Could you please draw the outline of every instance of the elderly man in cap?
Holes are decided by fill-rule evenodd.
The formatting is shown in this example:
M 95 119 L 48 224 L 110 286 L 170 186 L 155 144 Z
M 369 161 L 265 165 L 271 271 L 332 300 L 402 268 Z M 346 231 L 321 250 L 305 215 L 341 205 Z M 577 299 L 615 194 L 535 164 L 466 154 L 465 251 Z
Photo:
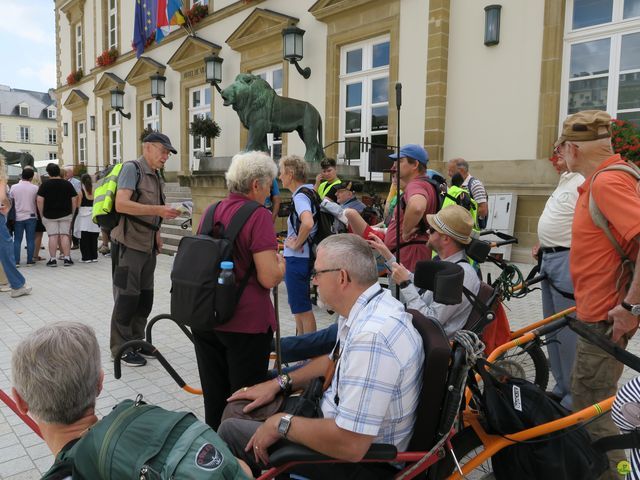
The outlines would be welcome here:
M 619 155 L 613 153 L 611 143 L 611 119 L 607 112 L 593 110 L 576 113 L 564 121 L 562 132 L 556 144 L 570 171 L 582 174 L 586 180 L 578 189 L 579 193 L 572 228 L 572 243 L 570 253 L 570 267 L 577 307 L 577 317 L 595 332 L 607 336 L 624 347 L 638 328 L 640 312 L 640 192 L 636 178 L 628 173 L 610 167 L 621 167 L 625 163 Z M 571 389 L 574 410 L 579 410 L 615 394 L 623 365 L 612 357 L 580 337 L 577 344 Z M 596 437 L 618 434 L 610 416 L 605 415 L 586 427 Z M 608 452 L 613 466 L 604 478 L 621 478 L 615 473 L 618 462 L 624 459 L 624 451 Z M 596 225 L 590 210 L 590 201 L 598 207 L 606 220 L 603 228 Z
M 151 133 L 143 139 L 143 155 L 136 160 L 125 162 L 119 175 L 115 206 L 117 211 L 121 214 L 119 223 L 111 232 L 114 305 L 111 321 L 110 348 L 114 357 L 124 342 L 143 338 L 147 319 L 153 304 L 153 283 L 156 264 L 156 256 L 162 246 L 159 229 L 162 219 L 174 219 L 181 213 L 171 206 L 166 205 L 159 171 L 164 165 L 171 154 L 178 153 L 166 135 L 159 133 Z M 122 362 L 130 366 L 144 366 L 147 362 L 137 351 L 129 350 L 122 355 Z
M 463 285 L 475 295 L 479 292 L 480 282 L 477 273 L 468 261 L 465 251 L 465 246 L 471 242 L 471 234 L 474 223 L 471 214 L 463 207 L 456 205 L 449 205 L 436 214 L 427 215 L 429 237 L 427 242 L 429 247 L 436 251 L 440 260 L 459 264 L 464 272 L 464 278 Z M 465 296 L 458 305 L 445 305 L 434 301 L 432 291 L 419 292 L 413 283 L 413 274 L 402 265 L 397 263 L 395 258 L 391 252 L 377 236 L 372 234 L 369 241 L 370 245 L 383 255 L 387 264 L 391 268 L 393 280 L 399 285 L 402 298 L 408 308 L 417 310 L 426 315 L 437 319 L 442 325 L 448 337 L 452 338 L 456 331 L 464 326 L 472 311 L 472 306 Z
M 402 262 L 410 271 L 414 271 L 417 261 L 431 258 L 431 250 L 427 243 L 427 227 L 424 219 L 426 214 L 432 214 L 436 212 L 439 193 L 429 180 L 426 174 L 427 170 L 428 154 L 422 146 L 412 144 L 402 146 L 398 154 L 389 155 L 391 159 L 399 158 L 398 162 L 393 164 L 392 173 L 398 169 L 397 173 L 406 186 L 400 201 L 400 209 L 395 209 L 384 239 L 386 247 L 396 254 L 400 250 L 400 257 Z M 396 235 L 396 226 L 399 222 L 400 226 L 400 239 Z

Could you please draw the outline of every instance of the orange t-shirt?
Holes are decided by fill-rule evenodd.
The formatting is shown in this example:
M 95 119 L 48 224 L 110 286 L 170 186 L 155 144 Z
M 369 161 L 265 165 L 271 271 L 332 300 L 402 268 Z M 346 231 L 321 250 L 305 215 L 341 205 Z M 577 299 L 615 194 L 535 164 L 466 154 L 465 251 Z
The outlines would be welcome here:
M 589 188 L 592 175 L 578 189 L 579 194 L 572 227 L 572 242 L 570 256 L 570 271 L 573 282 L 578 318 L 587 322 L 607 320 L 609 311 L 623 300 L 630 279 L 628 271 L 620 282 L 620 288 L 616 290 L 616 283 L 620 274 L 621 258 L 603 231 L 593 223 L 589 210 Z M 627 173 L 618 171 L 611 171 L 599 174 L 593 185 L 593 196 L 598 206 L 609 222 L 612 233 L 630 259 L 635 262 L 638 254 L 639 247 L 635 237 L 640 236 L 640 192 L 635 179 Z M 614 155 L 598 166 L 597 171 L 617 163 L 625 163 L 619 155 Z

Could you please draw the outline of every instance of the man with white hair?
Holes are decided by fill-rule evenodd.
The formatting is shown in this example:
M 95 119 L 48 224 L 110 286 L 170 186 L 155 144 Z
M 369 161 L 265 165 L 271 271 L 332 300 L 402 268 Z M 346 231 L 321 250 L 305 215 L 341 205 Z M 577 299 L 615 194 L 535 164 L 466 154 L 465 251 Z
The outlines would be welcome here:
M 336 234 L 326 238 L 319 244 L 312 277 L 322 301 L 338 314 L 338 337 L 333 357 L 337 359 L 336 372 L 321 399 L 321 406 L 324 418 L 307 418 L 278 412 L 263 422 L 233 418 L 223 421 L 218 432 L 234 454 L 248 462 L 255 474 L 269 462 L 268 448 L 283 437 L 334 458 L 345 460 L 349 463 L 303 465 L 294 467 L 292 471 L 310 479 L 343 478 L 361 478 L 374 479 L 391 478 L 397 470 L 392 465 L 381 463 L 359 463 L 373 442 L 393 444 L 401 451 L 406 450 L 411 436 L 420 391 L 424 354 L 421 337 L 412 325 L 411 317 L 389 291 L 380 287 L 374 258 L 371 249 L 365 240 L 353 234 Z M 249 411 L 272 401 L 280 390 L 302 389 L 313 379 L 326 373 L 334 360 L 325 354 L 286 376 L 236 391 L 229 400 L 250 400 Z

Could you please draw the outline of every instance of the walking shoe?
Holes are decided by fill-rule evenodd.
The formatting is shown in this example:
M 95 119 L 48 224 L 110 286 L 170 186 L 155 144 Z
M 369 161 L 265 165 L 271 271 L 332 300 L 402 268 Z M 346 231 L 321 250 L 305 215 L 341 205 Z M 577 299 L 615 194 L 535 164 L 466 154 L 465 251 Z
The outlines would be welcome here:
M 82 259 L 81 258 L 80 263 L 91 263 L 91 260 L 88 260 Z
M 145 358 L 154 359 L 156 358 L 156 350 L 154 349 L 149 349 L 141 347 L 139 347 L 136 351 L 139 355 Z
M 126 365 L 133 367 L 145 366 L 147 362 L 144 358 L 142 358 L 139 354 L 131 350 L 121 356 L 121 361 Z
M 65 258 L 64 261 L 64 265 L 65 267 L 74 265 L 74 263 L 72 259 L 70 258 Z
M 89 261 L 92 263 L 97 263 L 98 261 L 98 259 L 93 259 Z
M 35 265 L 37 263 L 34 261 L 30 262 L 27 262 L 26 265 L 27 267 L 31 267 Z
M 26 284 L 21 287 L 17 289 L 12 289 L 10 295 L 12 298 L 16 298 L 25 295 L 27 295 L 31 294 L 32 288 L 26 285 Z
M 7 284 L 3 284 L 5 285 L 0 285 L 0 292 L 10 292 L 12 290 L 10 286 Z
M 51 258 L 47 263 L 46 266 L 51 267 L 57 267 L 57 260 L 55 258 Z

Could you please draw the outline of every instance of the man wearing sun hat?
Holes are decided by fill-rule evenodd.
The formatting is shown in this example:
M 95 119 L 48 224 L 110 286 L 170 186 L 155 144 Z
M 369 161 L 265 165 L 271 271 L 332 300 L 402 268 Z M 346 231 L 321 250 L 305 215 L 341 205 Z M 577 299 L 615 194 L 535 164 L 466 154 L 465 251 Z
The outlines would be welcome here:
M 417 261 L 431 258 L 431 251 L 426 243 L 428 238 L 424 216 L 436 212 L 439 193 L 429 181 L 427 174 L 428 154 L 422 146 L 414 144 L 408 144 L 401 147 L 399 154 L 392 154 L 388 158 L 399 159 L 392 168 L 393 173 L 399 165 L 398 175 L 406 185 L 404 192 L 400 200 L 400 213 L 397 219 L 399 210 L 395 209 L 384 239 L 385 246 L 395 253 L 400 247 L 400 260 L 410 271 L 414 271 Z M 400 223 L 400 239 L 396 237 L 396 223 Z
M 441 261 L 446 261 L 459 264 L 464 272 L 464 278 L 463 285 L 475 295 L 479 291 L 480 281 L 475 270 L 468 262 L 465 251 L 465 246 L 471 242 L 471 234 L 474 223 L 473 219 L 469 211 L 459 205 L 451 205 L 442 209 L 436 214 L 428 214 L 426 218 L 429 232 L 428 246 L 436 251 Z M 433 292 L 427 291 L 421 294 L 413 283 L 413 274 L 401 264 L 396 263 L 391 251 L 375 236 L 371 236 L 369 243 L 385 257 L 386 263 L 391 265 L 392 275 L 393 280 L 399 285 L 403 301 L 408 309 L 415 309 L 426 315 L 437 319 L 442 325 L 449 338 L 452 338 L 456 331 L 464 326 L 472 310 L 472 305 L 465 296 L 458 305 L 446 305 L 438 303 L 433 300 Z M 421 260 L 425 260 L 431 257 L 426 257 Z
M 619 155 L 613 153 L 611 143 L 611 117 L 605 111 L 589 110 L 570 115 L 564 122 L 562 132 L 556 144 L 570 171 L 582 174 L 586 180 L 578 189 L 579 195 L 576 206 L 572 228 L 572 244 L 570 254 L 570 269 L 574 287 L 578 319 L 582 321 L 593 331 L 610 338 L 624 347 L 638 327 L 640 308 L 640 195 L 636 178 L 627 172 L 606 168 L 623 166 L 625 163 Z M 579 410 L 615 394 L 624 365 L 579 336 L 577 343 L 571 389 L 574 410 Z M 586 426 L 594 437 L 615 435 L 618 431 L 608 414 Z M 608 453 L 612 469 L 600 478 L 620 478 L 616 472 L 617 464 L 625 459 L 623 451 L 613 451 Z M 598 207 L 606 220 L 611 237 L 607 235 L 606 230 L 594 224 L 590 202 Z

